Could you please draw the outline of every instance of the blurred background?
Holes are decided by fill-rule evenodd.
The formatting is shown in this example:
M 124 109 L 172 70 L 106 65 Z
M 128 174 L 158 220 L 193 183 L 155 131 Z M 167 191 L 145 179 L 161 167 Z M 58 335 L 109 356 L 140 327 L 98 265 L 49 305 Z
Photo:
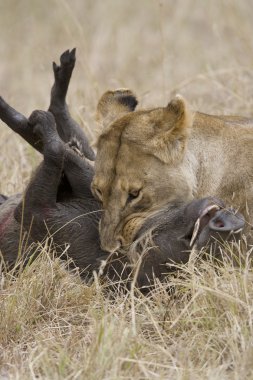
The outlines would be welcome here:
M 126 87 L 134 90 L 140 100 L 140 107 L 159 106 L 166 105 L 174 94 L 182 93 L 194 109 L 209 113 L 224 114 L 238 114 L 249 116 L 253 114 L 253 0 L 214 0 L 210 1 L 196 0 L 134 0 L 123 1 L 115 0 L 96 1 L 92 0 L 0 0 L 0 31 L 1 35 L 0 48 L 0 94 L 15 108 L 27 116 L 36 108 L 43 109 L 48 108 L 50 89 L 53 82 L 52 61 L 59 62 L 59 56 L 65 49 L 77 47 L 77 61 L 69 92 L 68 101 L 72 114 L 81 124 L 91 140 L 95 138 L 95 129 L 94 116 L 98 99 L 105 90 Z M 11 194 L 23 190 L 32 170 L 40 160 L 40 156 L 2 123 L 0 123 L 0 192 Z

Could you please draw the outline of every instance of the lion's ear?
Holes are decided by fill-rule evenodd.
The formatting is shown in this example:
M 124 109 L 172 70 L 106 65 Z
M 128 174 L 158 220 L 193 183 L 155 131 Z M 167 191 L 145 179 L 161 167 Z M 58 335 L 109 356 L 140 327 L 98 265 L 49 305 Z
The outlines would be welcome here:
M 119 90 L 105 92 L 100 99 L 97 106 L 97 113 L 96 117 L 97 121 L 105 127 L 109 125 L 115 120 L 127 113 L 134 111 L 138 103 L 137 99 L 131 90 L 125 89 L 117 89 Z
M 154 153 L 159 159 L 165 163 L 168 163 L 180 159 L 183 155 L 187 140 L 193 120 L 193 113 L 184 99 L 178 94 L 164 109 L 162 125 L 160 131 L 156 135 L 153 140 L 154 148 Z

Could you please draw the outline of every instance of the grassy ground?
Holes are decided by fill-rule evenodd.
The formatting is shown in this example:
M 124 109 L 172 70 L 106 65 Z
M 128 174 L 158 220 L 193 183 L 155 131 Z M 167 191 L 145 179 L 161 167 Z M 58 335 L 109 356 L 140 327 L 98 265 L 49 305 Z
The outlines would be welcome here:
M 61 262 L 52 258 L 48 247 L 44 247 L 42 256 L 31 266 L 14 278 L 11 273 L 0 281 L 0 379 L 167 379 L 171 380 L 206 379 L 253 379 L 253 275 L 249 260 L 235 268 L 229 259 L 220 269 L 211 263 L 188 264 L 178 277 L 168 279 L 175 291 L 168 293 L 163 285 L 157 284 L 152 296 L 148 298 L 134 293 L 109 295 L 104 292 L 106 285 L 95 281 L 92 286 L 85 286 L 74 273 L 68 273 Z M 212 113 L 237 114 L 248 116 L 253 114 L 253 9 L 251 1 L 215 0 L 211 1 L 195 0 L 162 1 L 140 0 L 117 1 L 71 0 L 1 0 L 0 5 L 0 90 L 0 94 L 12 105 L 27 116 L 36 108 L 44 109 L 48 106 L 49 93 L 52 82 L 51 62 L 58 59 L 61 52 L 68 48 L 77 47 L 78 60 L 70 88 L 69 101 L 72 112 L 92 140 L 96 137 L 94 115 L 97 99 L 107 88 L 129 87 L 138 94 L 141 106 L 164 105 L 177 91 L 185 96 L 194 109 Z M 1 124 L 0 133 L 0 170 L 1 174 L 0 193 L 12 194 L 23 189 L 40 157 L 18 137 Z

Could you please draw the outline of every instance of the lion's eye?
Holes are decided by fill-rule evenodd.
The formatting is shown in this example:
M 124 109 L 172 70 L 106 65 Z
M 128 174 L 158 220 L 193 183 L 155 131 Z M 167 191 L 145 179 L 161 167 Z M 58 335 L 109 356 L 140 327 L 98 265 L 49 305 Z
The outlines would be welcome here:
M 139 197 L 140 193 L 140 192 L 139 188 L 138 190 L 136 189 L 131 190 L 128 194 L 127 203 L 128 203 L 135 199 Z

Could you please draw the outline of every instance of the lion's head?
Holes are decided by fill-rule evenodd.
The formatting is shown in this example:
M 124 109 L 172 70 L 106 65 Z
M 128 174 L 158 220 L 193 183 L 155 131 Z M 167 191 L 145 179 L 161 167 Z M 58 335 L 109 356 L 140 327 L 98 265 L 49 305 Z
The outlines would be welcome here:
M 92 185 L 93 194 L 102 202 L 105 211 L 101 220 L 100 231 L 102 248 L 108 251 L 115 251 L 119 246 L 130 242 L 145 217 L 168 202 L 179 200 L 187 201 L 193 198 L 192 191 L 191 175 L 187 172 L 182 164 L 189 131 L 192 124 L 192 114 L 182 97 L 177 96 L 165 107 L 136 111 L 137 100 L 134 94 L 128 90 L 118 90 L 113 92 L 109 91 L 103 95 L 98 104 L 97 117 L 99 122 L 103 124 L 103 131 L 98 140 L 97 146 L 98 150 L 95 165 L 95 175 Z

